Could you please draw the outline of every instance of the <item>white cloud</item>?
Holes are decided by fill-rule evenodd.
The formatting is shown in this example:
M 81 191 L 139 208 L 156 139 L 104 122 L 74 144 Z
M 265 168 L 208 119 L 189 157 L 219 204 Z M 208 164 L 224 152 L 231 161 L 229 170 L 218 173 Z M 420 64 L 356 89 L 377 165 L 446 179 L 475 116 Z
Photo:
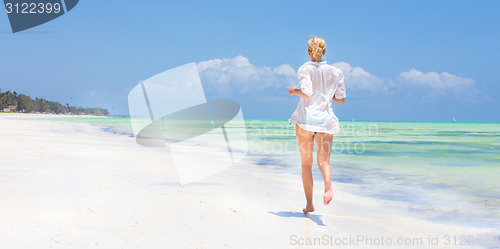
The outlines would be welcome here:
M 232 89 L 240 89 L 243 91 L 250 89 L 281 88 L 293 85 L 297 80 L 296 71 L 288 64 L 283 64 L 277 67 L 273 68 L 265 66 L 258 67 L 250 63 L 248 58 L 240 55 L 233 58 L 215 59 L 197 63 L 198 71 L 203 82 L 213 86 L 221 87 L 226 87 Z
M 342 70 L 344 74 L 344 81 L 347 88 L 356 91 L 373 91 L 373 93 L 388 92 L 391 81 L 385 80 L 366 71 L 360 67 L 353 67 L 349 64 L 345 62 L 337 62 L 332 65 Z
M 427 86 L 434 89 L 447 89 L 460 88 L 464 89 L 469 88 L 474 88 L 475 82 L 473 79 L 460 77 L 446 72 L 441 73 L 433 72 L 424 73 L 421 71 L 414 69 L 412 69 L 406 72 L 402 72 L 399 76 L 399 79 L 412 83 L 417 84 L 423 86 Z
M 469 98 L 477 96 L 480 92 L 476 87 L 476 81 L 470 78 L 465 78 L 445 72 L 440 73 L 432 72 L 422 73 L 424 72 L 414 69 L 412 69 L 406 72 L 402 72 L 398 77 L 398 81 L 405 83 L 410 86 L 419 86 L 428 89 L 425 96 L 432 98 L 436 98 L 439 96 L 443 96 L 450 95 L 450 93 L 456 97 L 461 96 Z
M 437 96 L 452 93 L 458 96 L 462 96 L 465 92 L 469 97 L 479 93 L 475 80 L 458 76 L 445 72 L 440 73 L 434 72 L 424 73 L 415 69 L 400 73 L 399 76 L 393 79 L 380 77 L 371 73 L 360 67 L 354 67 L 345 62 L 337 62 L 332 65 L 342 70 L 344 74 L 346 87 L 355 93 L 359 92 L 365 95 L 388 94 L 396 92 L 403 91 L 410 95 L 413 91 L 421 96 Z M 196 63 L 203 83 L 216 88 L 218 92 L 227 92 L 238 91 L 245 92 L 250 89 L 261 90 L 270 88 L 281 89 L 298 84 L 297 80 L 296 69 L 292 68 L 289 64 L 283 64 L 273 68 L 265 66 L 256 66 L 250 63 L 249 59 L 241 55 L 233 58 L 214 59 Z M 419 90 L 415 87 L 421 87 Z

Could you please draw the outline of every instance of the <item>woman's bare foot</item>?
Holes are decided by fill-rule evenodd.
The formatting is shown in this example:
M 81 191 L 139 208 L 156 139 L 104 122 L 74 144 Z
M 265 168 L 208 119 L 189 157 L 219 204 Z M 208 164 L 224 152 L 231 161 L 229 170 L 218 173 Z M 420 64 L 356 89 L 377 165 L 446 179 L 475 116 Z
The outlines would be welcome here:
M 310 212 L 313 212 L 315 210 L 312 204 L 310 206 L 309 204 L 305 206 L 307 207 L 303 209 L 304 214 L 306 214 Z
M 326 183 L 325 186 L 325 190 L 323 198 L 324 202 L 324 205 L 329 205 L 333 197 L 333 191 L 331 185 L 331 183 Z

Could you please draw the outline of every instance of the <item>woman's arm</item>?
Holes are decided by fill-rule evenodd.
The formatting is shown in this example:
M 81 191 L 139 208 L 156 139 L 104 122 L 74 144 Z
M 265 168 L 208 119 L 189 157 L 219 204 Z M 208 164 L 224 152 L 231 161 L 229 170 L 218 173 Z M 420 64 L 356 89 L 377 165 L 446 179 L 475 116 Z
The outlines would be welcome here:
M 341 105 L 343 105 L 345 101 L 345 98 L 339 99 L 335 98 L 335 95 L 332 99 L 332 101 L 333 101 Z
M 301 90 L 295 88 L 297 87 L 294 86 L 289 88 L 288 87 L 289 95 L 291 96 L 296 95 L 303 98 L 309 98 L 309 96 L 303 93 Z
M 333 96 L 332 101 L 333 101 L 341 105 L 343 105 L 345 101 L 346 95 L 346 90 L 344 82 L 344 76 L 342 72 L 342 71 L 339 70 L 337 73 L 336 77 L 338 81 L 338 85 Z M 336 97 L 337 95 L 338 97 L 338 98 Z

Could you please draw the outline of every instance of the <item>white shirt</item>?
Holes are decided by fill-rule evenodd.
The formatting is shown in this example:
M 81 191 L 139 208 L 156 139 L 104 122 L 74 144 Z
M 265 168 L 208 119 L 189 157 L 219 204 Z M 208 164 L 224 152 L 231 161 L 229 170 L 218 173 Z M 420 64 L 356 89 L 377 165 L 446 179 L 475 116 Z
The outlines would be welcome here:
M 332 134 L 337 133 L 340 129 L 338 119 L 332 111 L 332 100 L 333 96 L 338 99 L 342 99 L 346 97 L 343 72 L 340 69 L 328 64 L 324 61 L 319 63 L 310 61 L 302 65 L 298 70 L 298 74 L 300 89 L 303 93 L 309 96 L 309 98 L 301 98 L 297 108 L 288 122 L 297 124 L 302 128 L 309 131 L 327 133 Z

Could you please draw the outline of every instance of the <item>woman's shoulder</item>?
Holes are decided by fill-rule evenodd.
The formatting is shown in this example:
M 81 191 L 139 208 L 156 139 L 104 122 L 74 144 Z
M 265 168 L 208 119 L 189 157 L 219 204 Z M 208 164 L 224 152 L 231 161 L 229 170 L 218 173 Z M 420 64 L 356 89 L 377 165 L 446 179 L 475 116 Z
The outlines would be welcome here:
M 336 75 L 340 75 L 343 74 L 342 70 L 334 66 L 327 63 L 326 62 L 326 61 L 320 63 L 309 61 L 299 67 L 299 72 L 306 72 L 312 70 L 325 70 Z
M 310 68 L 315 66 L 312 64 L 314 62 L 309 61 L 307 62 L 306 62 L 299 67 L 299 69 Z
M 299 67 L 298 72 L 298 74 L 311 74 L 314 70 L 314 66 L 311 62 L 307 62 L 303 64 Z
M 323 62 L 319 63 L 311 61 L 307 61 L 299 67 L 299 71 L 314 71 L 320 69 L 323 64 L 324 66 L 324 63 Z
M 325 65 L 325 66 L 328 71 L 336 75 L 340 75 L 343 74 L 342 70 L 332 65 L 328 64 Z

